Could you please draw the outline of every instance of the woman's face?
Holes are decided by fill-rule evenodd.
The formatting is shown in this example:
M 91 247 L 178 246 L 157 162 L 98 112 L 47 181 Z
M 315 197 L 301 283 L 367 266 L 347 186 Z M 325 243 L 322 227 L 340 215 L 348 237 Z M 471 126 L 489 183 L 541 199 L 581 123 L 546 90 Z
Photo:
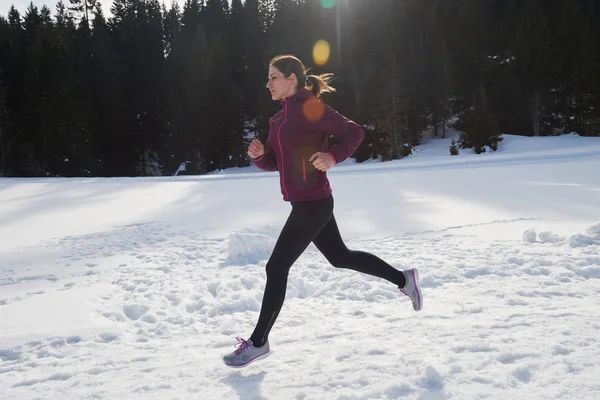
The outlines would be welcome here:
M 283 99 L 292 95 L 296 92 L 297 81 L 295 77 L 295 74 L 291 74 L 287 79 L 282 72 L 272 65 L 269 69 L 268 80 L 266 86 L 269 90 L 271 94 L 273 100 L 279 100 Z

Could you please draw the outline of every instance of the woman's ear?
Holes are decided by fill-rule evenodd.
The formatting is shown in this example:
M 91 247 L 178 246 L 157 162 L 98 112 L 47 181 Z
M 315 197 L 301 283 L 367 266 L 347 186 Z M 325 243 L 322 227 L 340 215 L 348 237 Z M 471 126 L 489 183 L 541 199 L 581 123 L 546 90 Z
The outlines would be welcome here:
M 294 74 L 296 73 L 291 73 L 289 78 L 293 81 L 295 81 L 296 85 L 298 84 L 298 80 L 296 75 Z

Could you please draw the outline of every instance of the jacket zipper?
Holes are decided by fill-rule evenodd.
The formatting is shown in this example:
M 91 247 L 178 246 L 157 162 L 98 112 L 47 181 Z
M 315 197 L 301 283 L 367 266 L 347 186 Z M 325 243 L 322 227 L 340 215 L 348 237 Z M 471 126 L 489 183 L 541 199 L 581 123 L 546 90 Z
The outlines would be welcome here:
M 306 181 L 306 170 L 305 163 L 305 159 L 303 156 L 302 160 L 303 174 L 303 180 Z
M 290 199 L 289 198 L 285 183 L 284 159 L 280 136 L 281 128 L 284 122 L 286 121 L 288 112 L 287 107 L 287 101 L 284 101 L 284 105 L 285 115 L 283 120 L 278 129 L 278 139 L 281 158 L 282 177 L 283 187 L 286 199 Z

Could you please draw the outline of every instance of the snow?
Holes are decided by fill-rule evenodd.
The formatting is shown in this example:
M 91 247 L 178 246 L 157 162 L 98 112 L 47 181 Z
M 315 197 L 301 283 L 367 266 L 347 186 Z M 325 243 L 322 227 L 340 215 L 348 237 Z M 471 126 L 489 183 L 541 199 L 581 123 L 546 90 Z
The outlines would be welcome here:
M 536 241 L 537 235 L 538 234 L 534 231 L 536 230 L 528 229 L 530 230 L 526 230 L 523 235 L 523 241 L 528 243 L 532 243 Z M 544 236 L 547 237 L 547 236 L 548 235 Z
M 600 343 L 598 315 L 600 284 L 600 138 L 568 136 L 531 138 L 506 135 L 497 152 L 475 155 L 469 149 L 450 157 L 450 139 L 430 139 L 406 159 L 390 162 L 342 163 L 329 172 L 336 203 L 335 214 L 348 247 L 374 253 L 398 268 L 419 267 L 424 294 L 424 310 L 417 313 L 393 285 L 352 271 L 335 270 L 312 244 L 291 269 L 285 305 L 271 335 L 272 356 L 239 371 L 226 368 L 219 357 L 235 348 L 236 336 L 248 337 L 257 319 L 265 281 L 264 267 L 291 207 L 281 199 L 277 174 L 259 171 L 254 167 L 232 169 L 203 176 L 61 179 L 0 179 L 0 394 L 6 399 L 138 399 L 475 399 L 480 398 L 591 399 L 600 398 Z

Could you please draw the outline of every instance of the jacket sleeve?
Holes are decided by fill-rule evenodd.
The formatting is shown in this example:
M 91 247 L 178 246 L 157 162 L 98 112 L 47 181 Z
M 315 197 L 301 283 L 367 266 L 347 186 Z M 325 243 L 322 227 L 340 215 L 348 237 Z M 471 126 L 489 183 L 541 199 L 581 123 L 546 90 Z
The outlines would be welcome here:
M 252 159 L 255 165 L 262 170 L 267 171 L 277 171 L 278 169 L 277 164 L 275 159 L 275 155 L 268 139 L 267 138 L 265 149 L 265 153 L 261 156 L 255 159 Z
M 362 127 L 353 121 L 345 117 L 325 104 L 323 116 L 319 122 L 322 128 L 326 133 L 335 135 L 339 140 L 337 144 L 328 152 L 334 159 L 334 163 L 339 163 L 350 157 L 356 150 L 364 138 L 364 131 Z

